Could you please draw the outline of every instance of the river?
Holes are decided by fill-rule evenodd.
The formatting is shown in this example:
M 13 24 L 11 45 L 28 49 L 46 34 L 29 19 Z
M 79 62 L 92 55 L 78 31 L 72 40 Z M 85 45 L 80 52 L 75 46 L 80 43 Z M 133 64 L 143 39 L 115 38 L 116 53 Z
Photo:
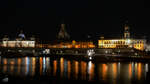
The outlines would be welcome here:
M 125 61 L 117 61 L 111 62 L 107 61 L 103 62 L 99 61 L 88 61 L 77 59 L 79 60 L 63 57 L 46 57 L 42 56 L 44 57 L 28 57 L 12 58 L 8 58 L 0 57 L 0 72 L 3 74 L 7 75 L 8 79 L 7 83 L 13 82 L 17 84 L 24 83 L 28 83 L 47 84 L 58 84 L 69 83 L 67 84 L 73 83 L 77 84 L 78 83 L 91 83 L 110 84 L 144 84 L 149 81 L 150 75 L 150 67 L 148 62 Z

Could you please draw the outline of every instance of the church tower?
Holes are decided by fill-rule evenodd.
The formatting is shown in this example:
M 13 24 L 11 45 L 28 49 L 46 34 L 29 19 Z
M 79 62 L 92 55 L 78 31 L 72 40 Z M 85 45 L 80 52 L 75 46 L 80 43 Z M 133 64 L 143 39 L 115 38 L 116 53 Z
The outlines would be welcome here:
M 124 37 L 125 39 L 129 39 L 130 38 L 130 34 L 129 27 L 127 24 L 125 24 L 124 29 Z
M 70 38 L 70 37 L 66 30 L 65 29 L 65 24 L 61 24 L 61 26 L 60 30 L 58 34 L 58 39 L 65 40 Z

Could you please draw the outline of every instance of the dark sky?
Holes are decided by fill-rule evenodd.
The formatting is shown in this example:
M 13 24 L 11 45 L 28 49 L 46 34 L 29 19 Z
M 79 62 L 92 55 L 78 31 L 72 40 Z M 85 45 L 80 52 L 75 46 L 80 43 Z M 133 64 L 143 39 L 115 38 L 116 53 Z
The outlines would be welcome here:
M 59 26 L 63 19 L 65 24 L 67 24 L 67 28 L 66 28 L 72 39 L 83 38 L 81 39 L 87 38 L 87 35 L 91 35 L 93 37 L 97 37 L 101 35 L 107 36 L 118 37 L 122 34 L 123 30 L 123 26 L 126 20 L 128 20 L 128 24 L 130 25 L 132 36 L 147 36 L 148 40 L 149 39 L 150 35 L 150 30 L 149 32 L 150 24 L 150 10 L 149 3 L 143 0 L 139 1 L 125 0 L 100 0 L 99 1 L 90 0 L 40 0 L 1 0 L 0 3 L 0 38 L 2 38 L 4 34 L 8 34 L 12 38 L 16 37 L 19 30 L 23 29 L 27 37 L 28 36 L 35 35 L 41 39 L 51 40 L 56 39 L 56 35 L 57 35 L 60 27 Z

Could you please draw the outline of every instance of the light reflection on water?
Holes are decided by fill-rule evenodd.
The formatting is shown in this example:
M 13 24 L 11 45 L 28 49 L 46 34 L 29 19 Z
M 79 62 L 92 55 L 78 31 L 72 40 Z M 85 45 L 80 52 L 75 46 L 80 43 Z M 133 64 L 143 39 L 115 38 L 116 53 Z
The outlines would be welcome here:
M 58 77 L 66 79 L 83 80 L 94 81 L 94 80 L 98 81 L 102 81 L 108 83 L 120 84 L 121 82 L 130 83 L 134 80 L 135 81 L 142 81 L 147 79 L 148 74 L 147 74 L 149 71 L 149 65 L 148 63 L 136 62 L 97 62 L 87 61 L 79 60 L 81 61 L 76 60 L 68 59 L 62 57 L 54 59 L 55 58 L 49 57 L 31 57 L 13 58 L 4 58 L 0 57 L 0 71 L 3 73 L 14 76 L 25 77 L 29 76 L 34 78 L 36 76 L 41 76 Z

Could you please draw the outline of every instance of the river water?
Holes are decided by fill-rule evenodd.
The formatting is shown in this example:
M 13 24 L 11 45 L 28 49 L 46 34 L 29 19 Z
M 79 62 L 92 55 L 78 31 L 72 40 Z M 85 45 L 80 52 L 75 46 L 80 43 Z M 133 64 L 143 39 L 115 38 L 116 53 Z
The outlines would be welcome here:
M 0 73 L 7 75 L 8 79 L 7 83 L 13 82 L 17 84 L 24 83 L 48 84 L 63 84 L 69 83 L 67 84 L 74 83 L 74 84 L 81 83 L 85 83 L 112 84 L 144 84 L 148 82 L 149 82 L 150 74 L 150 67 L 148 62 L 143 62 L 129 61 L 123 62 L 119 61 L 115 62 L 111 62 L 107 61 L 103 62 L 100 61 L 98 62 L 73 59 L 64 57 L 30 57 L 12 58 L 8 58 L 0 57 Z

